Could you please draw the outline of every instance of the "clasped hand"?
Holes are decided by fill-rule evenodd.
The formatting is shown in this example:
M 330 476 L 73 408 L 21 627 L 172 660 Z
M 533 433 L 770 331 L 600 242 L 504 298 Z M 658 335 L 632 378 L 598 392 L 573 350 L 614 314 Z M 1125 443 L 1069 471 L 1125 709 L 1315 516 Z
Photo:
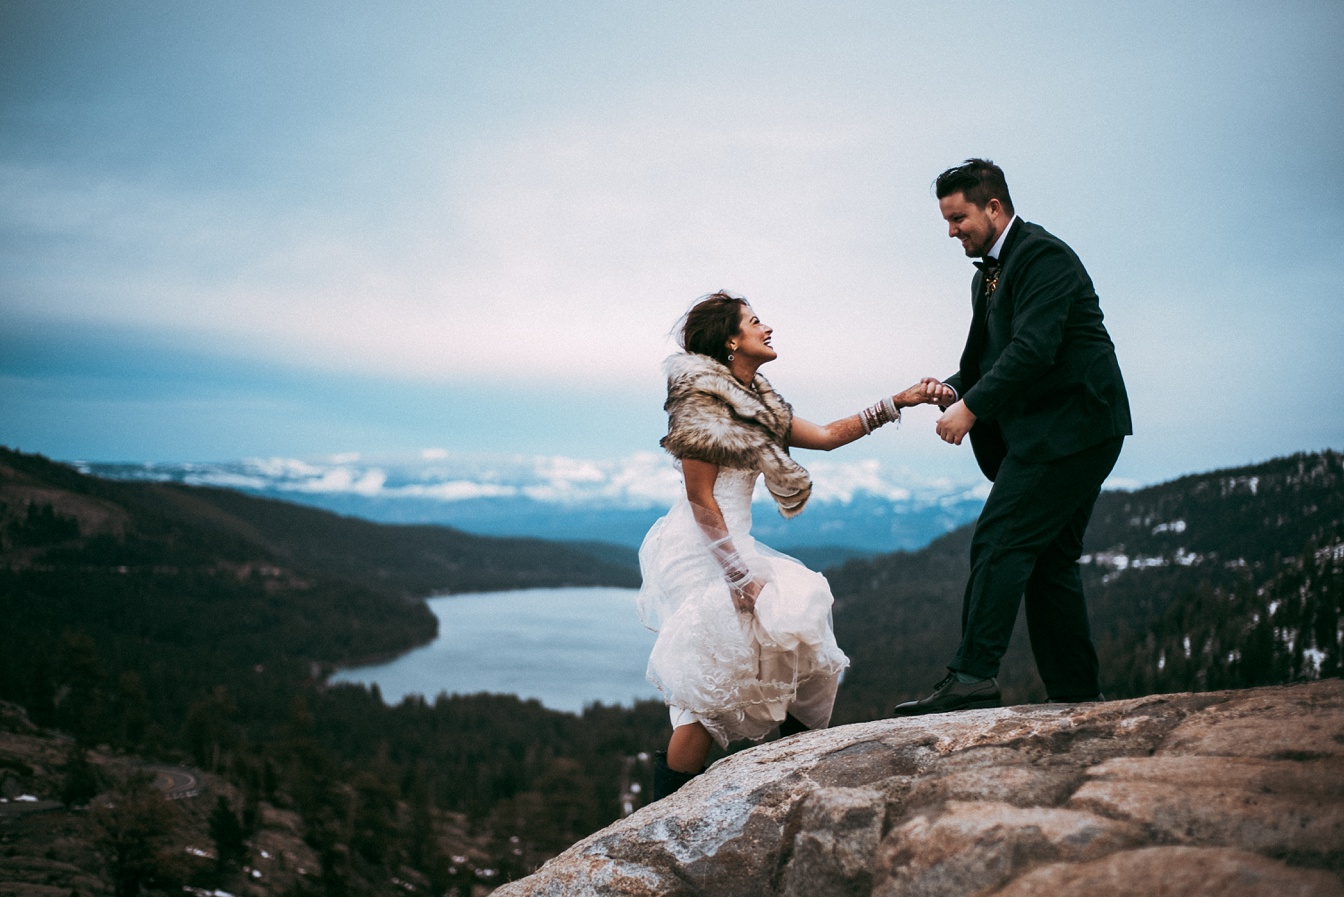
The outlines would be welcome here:
M 767 580 L 759 574 L 757 574 L 739 585 L 730 585 L 729 590 L 735 608 L 739 613 L 754 614 L 756 601 L 766 584 Z
M 922 404 L 934 404 L 943 405 L 950 404 L 955 398 L 955 392 L 949 387 L 943 384 L 935 378 L 925 377 L 918 383 L 899 393 L 893 397 L 898 407 L 910 407 Z

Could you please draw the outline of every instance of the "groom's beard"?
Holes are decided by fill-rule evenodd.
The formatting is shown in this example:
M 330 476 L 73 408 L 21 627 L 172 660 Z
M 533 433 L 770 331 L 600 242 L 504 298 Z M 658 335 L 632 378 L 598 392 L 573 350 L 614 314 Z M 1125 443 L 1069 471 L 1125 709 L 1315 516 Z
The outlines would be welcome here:
M 963 242 L 963 247 L 968 258 L 984 258 L 988 252 L 992 249 L 999 235 L 991 228 L 987 235 L 981 240 L 969 242 Z

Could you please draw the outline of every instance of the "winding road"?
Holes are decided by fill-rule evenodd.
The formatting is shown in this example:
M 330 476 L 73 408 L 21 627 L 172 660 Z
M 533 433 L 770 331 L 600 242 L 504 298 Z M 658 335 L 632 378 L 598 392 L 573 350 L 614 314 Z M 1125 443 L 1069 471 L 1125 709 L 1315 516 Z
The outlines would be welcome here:
M 189 769 L 181 767 L 146 765 L 140 768 L 154 775 L 150 785 L 163 793 L 168 800 L 180 800 L 194 797 L 200 794 L 203 786 L 197 775 Z M 0 819 L 17 817 L 65 808 L 61 801 L 49 800 L 27 800 L 11 799 L 0 802 Z
M 155 774 L 152 786 L 163 792 L 169 800 L 178 800 L 196 796 L 201 792 L 202 784 L 197 776 L 189 770 L 181 767 L 157 766 L 145 766 L 144 769 Z

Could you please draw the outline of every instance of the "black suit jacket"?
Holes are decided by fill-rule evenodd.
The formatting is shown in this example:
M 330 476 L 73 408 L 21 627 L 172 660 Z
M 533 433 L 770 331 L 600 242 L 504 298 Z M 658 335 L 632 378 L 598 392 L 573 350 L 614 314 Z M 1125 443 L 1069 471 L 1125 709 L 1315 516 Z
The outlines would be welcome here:
M 980 468 L 992 481 L 1008 453 L 1030 461 L 1050 461 L 1097 445 L 1110 438 L 1132 434 L 1132 421 L 1124 383 L 1093 285 L 1081 261 L 1066 244 L 1037 225 L 1019 220 L 1014 221 L 1000 256 L 1001 269 L 995 293 L 986 301 L 982 294 L 983 273 L 977 273 L 972 286 L 973 318 L 958 372 L 947 380 L 978 419 L 969 434 Z

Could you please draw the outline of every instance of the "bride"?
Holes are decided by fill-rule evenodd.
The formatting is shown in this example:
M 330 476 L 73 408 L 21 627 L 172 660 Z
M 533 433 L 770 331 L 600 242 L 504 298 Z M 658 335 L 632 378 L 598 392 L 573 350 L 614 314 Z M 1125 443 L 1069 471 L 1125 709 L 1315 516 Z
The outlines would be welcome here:
M 811 477 L 789 454 L 789 448 L 829 450 L 851 442 L 900 417 L 900 409 L 933 400 L 927 380 L 851 416 L 823 426 L 798 418 L 757 369 L 778 356 L 771 344 L 772 333 L 745 300 L 720 291 L 698 301 L 684 317 L 678 340 L 684 351 L 667 358 L 669 431 L 660 444 L 679 461 L 686 493 L 649 531 L 639 552 L 643 582 L 637 603 L 645 625 L 658 632 L 647 672 L 669 706 L 673 730 L 667 752 L 656 755 L 654 800 L 670 794 L 702 771 L 712 741 L 760 740 L 778 726 L 782 735 L 828 726 L 840 675 L 849 662 L 836 643 L 831 624 L 832 595 L 824 576 L 751 538 L 751 499 L 759 476 L 785 518 L 801 513 L 811 491 Z

